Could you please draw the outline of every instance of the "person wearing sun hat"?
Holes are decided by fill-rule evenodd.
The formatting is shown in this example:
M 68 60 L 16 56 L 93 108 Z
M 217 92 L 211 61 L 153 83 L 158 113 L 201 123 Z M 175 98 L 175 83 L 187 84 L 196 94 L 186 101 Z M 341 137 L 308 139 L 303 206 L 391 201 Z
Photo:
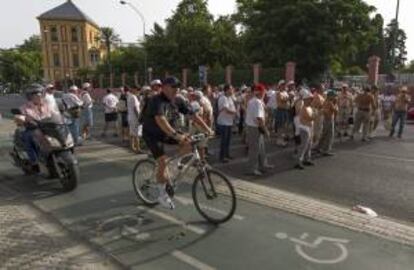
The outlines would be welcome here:
M 408 93 L 408 87 L 404 86 L 400 88 L 399 93 L 396 98 L 394 106 L 394 111 L 391 131 L 389 137 L 393 137 L 395 132 L 395 128 L 398 122 L 399 122 L 398 138 L 402 139 L 403 130 L 404 132 L 405 122 L 407 117 L 408 105 L 409 105 L 411 101 L 411 97 Z

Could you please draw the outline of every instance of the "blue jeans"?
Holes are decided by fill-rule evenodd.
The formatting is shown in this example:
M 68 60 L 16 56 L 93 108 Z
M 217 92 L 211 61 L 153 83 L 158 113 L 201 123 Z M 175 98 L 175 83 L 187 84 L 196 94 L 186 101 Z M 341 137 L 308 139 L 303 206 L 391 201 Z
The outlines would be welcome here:
M 225 158 L 229 158 L 230 156 L 229 152 L 230 148 L 230 144 L 232 132 L 232 126 L 230 126 L 218 125 L 220 131 L 221 141 L 220 148 L 220 152 L 219 156 L 220 160 L 223 160 Z
M 70 119 L 71 123 L 68 126 L 69 129 L 73 138 L 75 144 L 77 144 L 79 142 L 80 132 L 80 119 L 78 118 L 72 118 Z
M 26 130 L 21 133 L 21 139 L 24 145 L 25 150 L 28 155 L 29 159 L 32 164 L 37 162 L 39 154 L 39 150 L 37 145 L 34 140 L 34 134 L 33 130 Z
M 401 137 L 403 132 L 406 120 L 407 114 L 407 112 L 405 111 L 395 111 L 393 115 L 391 133 L 390 131 L 390 136 L 393 136 L 395 132 L 395 128 L 399 120 L 399 126 L 398 137 Z

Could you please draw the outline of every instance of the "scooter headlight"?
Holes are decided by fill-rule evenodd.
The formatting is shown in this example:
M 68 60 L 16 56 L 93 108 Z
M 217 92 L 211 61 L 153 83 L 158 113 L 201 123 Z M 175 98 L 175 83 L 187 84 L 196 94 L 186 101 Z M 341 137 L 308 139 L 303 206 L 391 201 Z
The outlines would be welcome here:
M 73 147 L 74 145 L 74 141 L 72 136 L 71 133 L 68 133 L 65 141 L 65 146 L 68 147 Z
M 49 136 L 45 136 L 48 142 L 53 148 L 57 148 L 61 147 L 61 143 L 55 138 Z

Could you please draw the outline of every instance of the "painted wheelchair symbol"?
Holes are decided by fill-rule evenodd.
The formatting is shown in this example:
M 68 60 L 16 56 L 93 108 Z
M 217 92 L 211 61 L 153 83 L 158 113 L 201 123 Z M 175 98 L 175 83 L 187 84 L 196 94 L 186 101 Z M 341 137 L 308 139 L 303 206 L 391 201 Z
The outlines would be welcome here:
M 340 239 L 322 236 L 317 237 L 313 242 L 308 242 L 305 240 L 309 237 L 308 233 L 303 233 L 299 239 L 290 237 L 286 233 L 280 232 L 275 234 L 276 238 L 283 240 L 287 239 L 294 243 L 296 252 L 303 258 L 311 262 L 321 264 L 335 264 L 344 261 L 348 256 L 348 251 L 345 244 L 349 243 L 349 240 L 344 239 Z M 315 258 L 311 256 L 306 253 L 305 249 L 317 249 L 321 244 L 329 242 L 337 248 L 339 249 L 340 253 L 336 258 L 328 259 L 321 259 Z

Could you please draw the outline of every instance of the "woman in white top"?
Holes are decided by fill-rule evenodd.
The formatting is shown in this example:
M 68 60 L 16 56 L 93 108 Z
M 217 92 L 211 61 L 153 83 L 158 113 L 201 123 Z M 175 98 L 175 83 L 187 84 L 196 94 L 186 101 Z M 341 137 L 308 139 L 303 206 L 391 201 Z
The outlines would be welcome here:
M 141 153 L 140 144 L 140 139 L 142 131 L 142 127 L 139 122 L 139 119 L 141 111 L 141 106 L 138 97 L 138 89 L 133 88 L 127 92 L 127 101 L 128 119 L 130 134 L 130 142 L 131 142 L 130 146 L 133 151 L 137 153 Z
M 236 114 L 236 109 L 233 98 L 233 87 L 230 85 L 226 85 L 224 88 L 224 95 L 220 96 L 218 100 L 218 113 L 217 122 L 218 128 L 221 138 L 220 153 L 219 157 L 221 162 L 226 163 L 231 159 L 229 152 L 232 132 L 232 128 Z

